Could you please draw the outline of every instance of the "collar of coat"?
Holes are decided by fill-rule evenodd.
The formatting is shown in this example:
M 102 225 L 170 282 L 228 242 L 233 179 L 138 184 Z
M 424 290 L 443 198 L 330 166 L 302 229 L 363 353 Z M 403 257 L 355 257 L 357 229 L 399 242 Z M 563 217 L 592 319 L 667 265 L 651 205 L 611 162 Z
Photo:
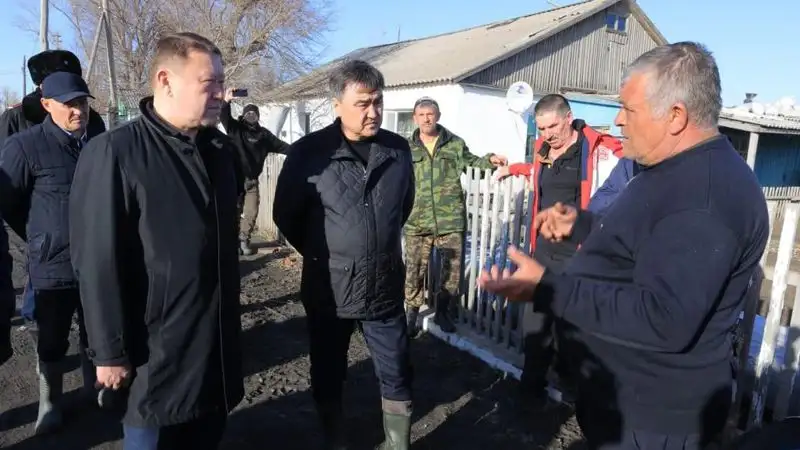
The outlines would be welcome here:
M 139 106 L 141 114 L 146 123 L 160 134 L 166 137 L 178 140 L 185 144 L 192 144 L 200 147 L 209 144 L 217 148 L 222 148 L 226 141 L 226 136 L 214 127 L 203 127 L 199 129 L 194 141 L 188 136 L 167 122 L 156 113 L 153 107 L 153 96 L 148 96 L 141 100 Z
M 436 126 L 438 133 L 438 139 L 436 143 L 437 148 L 441 147 L 445 145 L 456 136 L 453 133 L 445 127 L 438 123 Z M 411 140 L 414 146 L 421 148 L 425 148 L 423 143 L 421 140 L 419 127 L 412 133 Z
M 354 158 L 353 153 L 342 131 L 341 119 L 337 117 L 333 123 L 322 130 L 325 134 L 325 142 L 335 143 L 335 147 L 331 155 L 331 159 Z M 377 146 L 377 150 L 385 155 L 394 159 L 399 159 L 398 149 L 390 143 L 390 135 L 394 134 L 397 139 L 404 140 L 401 136 L 392 133 L 381 128 L 373 139 L 370 140 L 372 147 L 372 153 L 375 153 L 375 146 Z

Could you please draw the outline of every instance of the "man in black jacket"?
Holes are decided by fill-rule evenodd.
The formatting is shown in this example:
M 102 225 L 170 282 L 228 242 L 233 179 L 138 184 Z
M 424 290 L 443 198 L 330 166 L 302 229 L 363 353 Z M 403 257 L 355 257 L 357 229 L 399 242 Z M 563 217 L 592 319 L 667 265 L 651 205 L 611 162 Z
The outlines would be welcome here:
M 141 450 L 192 449 L 216 449 L 226 426 L 227 415 L 243 398 L 243 380 L 240 351 L 239 281 L 237 207 L 238 187 L 233 148 L 228 137 L 216 129 L 224 93 L 224 72 L 220 50 L 206 38 L 192 33 L 177 33 L 158 41 L 151 71 L 153 94 L 140 102 L 141 116 L 108 132 L 93 141 L 80 156 L 70 201 L 72 260 L 79 279 L 90 350 L 100 384 L 125 395 L 124 448 Z
M 69 347 L 69 335 L 73 314 L 77 311 L 80 331 L 81 359 L 85 393 L 94 393 L 94 368 L 84 351 L 86 340 L 77 282 L 70 260 L 69 219 L 65 205 L 69 200 L 70 188 L 81 148 L 94 136 L 87 128 L 89 117 L 89 88 L 80 76 L 69 72 L 56 72 L 46 77 L 42 85 L 42 104 L 48 114 L 44 122 L 15 135 L 5 141 L 0 158 L 0 208 L 4 217 L 11 223 L 25 223 L 23 234 L 27 239 L 30 278 L 36 305 L 34 316 L 38 330 L 37 347 L 40 394 L 36 433 L 51 431 L 61 424 L 59 400 L 62 393 L 64 368 L 63 359 Z
M 767 243 L 769 224 L 766 203 L 755 175 L 718 129 L 721 100 L 720 76 L 715 60 L 703 46 L 688 41 L 658 47 L 638 57 L 627 70 L 620 92 L 622 106 L 615 123 L 623 129 L 625 154 L 643 167 L 601 217 L 559 203 L 537 215 L 534 225 L 545 239 L 570 239 L 583 244 L 560 275 L 516 250 L 509 253 L 518 270 L 510 277 L 500 277 L 496 270 L 481 276 L 482 287 L 515 300 L 533 301 L 535 309 L 553 314 L 576 327 L 561 348 L 578 379 L 576 415 L 590 448 L 606 450 L 698 450 L 706 447 L 723 429 L 730 409 L 734 355 L 731 331 L 755 285 L 760 259 Z
M 240 253 L 246 256 L 253 253 L 250 242 L 258 211 L 260 201 L 259 190 L 259 177 L 262 173 L 266 156 L 270 153 L 278 153 L 285 154 L 289 146 L 265 128 L 259 125 L 260 116 L 258 107 L 253 104 L 249 104 L 244 107 L 243 114 L 237 119 L 232 118 L 230 102 L 233 98 L 234 89 L 227 89 L 225 97 L 225 102 L 220 116 L 220 120 L 228 135 L 233 141 L 236 147 L 238 158 L 244 178 L 244 194 L 240 199 Z
M 36 89 L 24 97 L 21 103 L 3 112 L 0 116 L 0 148 L 3 148 L 3 141 L 12 135 L 43 122 L 47 116 L 47 111 L 42 107 L 41 83 L 50 74 L 56 72 L 70 72 L 82 77 L 82 69 L 79 59 L 71 52 L 64 50 L 48 50 L 37 54 L 28 59 L 27 66 L 33 83 Z M 34 323 L 34 300 L 33 289 L 29 278 L 26 284 L 23 296 L 23 306 L 21 312 L 26 321 Z M 104 132 L 106 128 L 102 118 L 96 111 L 90 108 L 87 132 L 93 136 Z M 13 231 L 24 240 L 25 218 L 19 215 L 20 222 L 16 223 L 8 222 Z
M 15 294 L 12 279 L 12 273 L 13 263 L 12 258 L 9 252 L 8 238 L 8 234 L 5 227 L 0 223 L 0 365 L 6 362 L 13 354 L 13 349 L 11 345 L 11 320 L 15 311 Z
M 345 63 L 332 72 L 329 83 L 337 118 L 332 125 L 304 137 L 292 145 L 277 183 L 273 215 L 276 224 L 287 239 L 303 256 L 301 296 L 307 315 L 310 346 L 312 392 L 321 418 L 327 445 L 333 448 L 344 448 L 340 433 L 343 382 L 346 374 L 349 340 L 355 326 L 361 330 L 372 355 L 381 389 L 385 436 L 384 449 L 408 449 L 410 444 L 411 408 L 411 371 L 408 333 L 404 310 L 404 267 L 400 234 L 414 203 L 415 185 L 409 145 L 401 136 L 381 129 L 384 79 L 379 71 L 365 62 L 356 60 Z

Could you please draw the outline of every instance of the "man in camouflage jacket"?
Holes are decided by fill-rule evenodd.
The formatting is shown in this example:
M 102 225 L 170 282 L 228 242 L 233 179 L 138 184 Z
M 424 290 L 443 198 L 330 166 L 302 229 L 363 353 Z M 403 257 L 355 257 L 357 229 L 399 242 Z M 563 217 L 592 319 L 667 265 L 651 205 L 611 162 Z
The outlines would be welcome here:
M 443 331 L 450 333 L 455 331 L 455 327 L 448 315 L 449 303 L 461 295 L 462 279 L 462 252 L 466 225 L 465 204 L 460 177 L 467 167 L 472 166 L 486 169 L 506 165 L 507 158 L 493 153 L 481 158 L 472 154 L 463 140 L 439 124 L 440 113 L 438 102 L 424 96 L 415 103 L 413 114 L 417 127 L 410 140 L 416 185 L 416 196 L 413 209 L 404 229 L 406 256 L 406 279 L 405 290 L 409 335 L 413 337 L 420 333 L 417 322 L 419 309 L 423 304 L 423 282 L 428 269 L 429 258 L 433 247 L 438 248 L 441 256 L 440 289 L 434 303 L 436 313 L 434 321 Z

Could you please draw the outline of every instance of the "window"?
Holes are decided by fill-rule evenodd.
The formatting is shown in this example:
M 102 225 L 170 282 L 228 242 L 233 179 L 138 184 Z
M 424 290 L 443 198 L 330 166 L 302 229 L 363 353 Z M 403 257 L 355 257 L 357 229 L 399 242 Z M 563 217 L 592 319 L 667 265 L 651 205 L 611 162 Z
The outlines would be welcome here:
M 607 31 L 612 31 L 621 33 L 625 33 L 627 29 L 627 17 L 616 13 L 607 13 L 605 22 Z
M 406 138 L 410 138 L 416 127 L 413 121 L 413 111 L 385 111 L 383 121 L 382 128 L 396 133 Z

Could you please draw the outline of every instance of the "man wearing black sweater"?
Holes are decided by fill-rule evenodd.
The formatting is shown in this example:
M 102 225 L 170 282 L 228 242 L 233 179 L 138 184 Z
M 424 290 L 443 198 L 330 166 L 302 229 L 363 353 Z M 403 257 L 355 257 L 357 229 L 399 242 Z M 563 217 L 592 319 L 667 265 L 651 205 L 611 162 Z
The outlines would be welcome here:
M 539 214 L 534 224 L 542 235 L 552 240 L 571 239 L 583 244 L 561 276 L 548 271 L 537 262 L 513 248 L 509 253 L 517 268 L 512 276 L 501 276 L 496 269 L 481 275 L 482 287 L 515 300 L 529 301 L 536 291 L 536 309 L 546 311 L 573 324 L 576 330 L 563 348 L 578 378 L 577 417 L 591 448 L 607 450 L 696 450 L 705 447 L 723 428 L 731 401 L 733 353 L 730 330 L 742 310 L 769 233 L 766 203 L 755 176 L 717 127 L 721 104 L 719 71 L 712 56 L 702 45 L 684 42 L 659 47 L 641 56 L 628 68 L 620 92 L 622 107 L 615 122 L 623 129 L 625 154 L 644 167 L 600 219 L 592 220 L 592 214 L 559 204 Z

